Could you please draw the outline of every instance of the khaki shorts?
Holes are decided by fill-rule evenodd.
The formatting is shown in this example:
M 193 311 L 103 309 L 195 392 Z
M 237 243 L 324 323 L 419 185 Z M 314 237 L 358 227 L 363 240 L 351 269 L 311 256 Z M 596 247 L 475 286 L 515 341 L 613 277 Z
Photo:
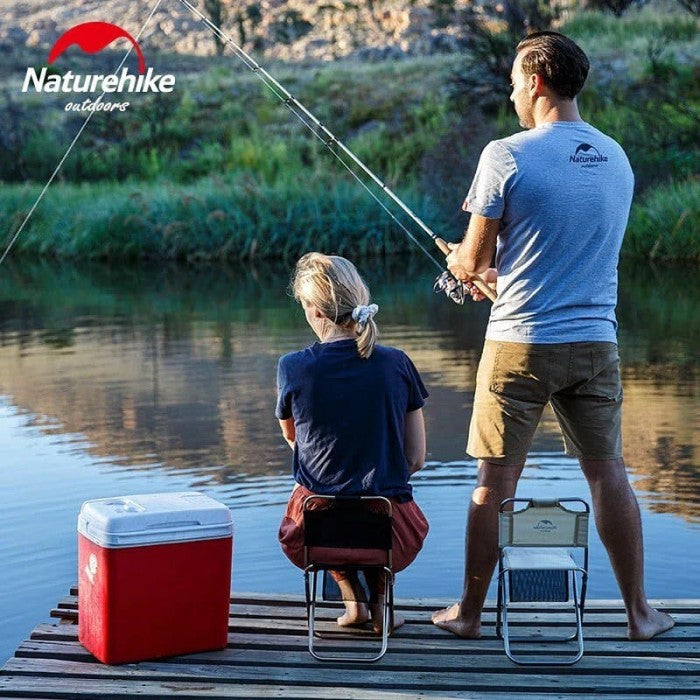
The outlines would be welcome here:
M 475 458 L 505 465 L 522 464 L 525 460 L 545 405 L 550 401 L 563 433 L 566 453 L 577 458 L 596 460 L 616 459 L 622 456 L 621 423 L 622 392 L 617 344 L 607 342 L 584 342 L 561 344 L 531 344 L 493 341 L 486 340 L 478 370 L 473 412 L 469 432 L 467 453 Z

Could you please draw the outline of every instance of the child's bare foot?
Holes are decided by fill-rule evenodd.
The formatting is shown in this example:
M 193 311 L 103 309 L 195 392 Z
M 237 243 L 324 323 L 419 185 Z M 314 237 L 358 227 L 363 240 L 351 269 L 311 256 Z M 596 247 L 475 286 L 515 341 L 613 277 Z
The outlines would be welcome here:
M 369 612 L 366 604 L 362 602 L 352 601 L 348 600 L 344 602 L 346 608 L 346 612 L 337 618 L 337 623 L 340 627 L 357 626 L 364 625 L 369 619 Z
M 373 631 L 380 634 L 383 630 L 383 610 L 384 608 L 383 597 L 380 596 L 377 604 L 373 604 L 370 609 L 372 620 Z M 395 612 L 393 613 L 393 621 L 391 624 L 390 633 L 405 624 L 405 620 L 403 616 Z
M 391 625 L 390 632 L 391 633 L 401 626 L 405 624 L 405 620 L 403 616 L 397 613 L 394 613 L 393 618 L 393 624 Z M 383 621 L 381 612 L 379 612 L 376 618 L 373 618 L 373 631 L 379 634 L 381 634 L 383 630 Z
M 477 639 L 481 637 L 481 627 L 480 616 L 475 619 L 469 619 L 462 614 L 460 604 L 457 603 L 447 608 L 437 611 L 433 614 L 431 619 L 435 625 L 460 637 L 471 639 Z
M 675 620 L 669 615 L 649 607 L 649 611 L 645 614 L 640 616 L 635 616 L 634 620 L 631 619 L 628 625 L 628 638 L 633 641 L 641 641 L 650 639 L 657 635 L 671 629 L 675 624 Z

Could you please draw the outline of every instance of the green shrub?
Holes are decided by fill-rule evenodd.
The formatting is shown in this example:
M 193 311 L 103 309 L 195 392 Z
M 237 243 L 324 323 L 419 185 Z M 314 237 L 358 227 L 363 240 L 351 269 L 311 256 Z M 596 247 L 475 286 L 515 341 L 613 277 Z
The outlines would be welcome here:
M 648 8 L 637 12 L 631 12 L 622 18 L 618 18 L 602 11 L 592 10 L 577 12 L 563 25 L 561 31 L 576 41 L 590 40 L 596 43 L 591 45 L 591 50 L 603 43 L 607 46 L 617 45 L 618 50 L 623 48 L 625 43 L 637 42 L 641 39 L 650 39 L 662 35 L 669 41 L 691 41 L 698 37 L 698 24 L 694 18 L 683 14 L 666 12 L 662 13 Z
M 689 180 L 662 185 L 651 190 L 633 206 L 623 249 L 628 255 L 661 260 L 682 260 L 700 262 L 700 238 L 697 234 L 700 230 L 700 178 L 694 177 Z

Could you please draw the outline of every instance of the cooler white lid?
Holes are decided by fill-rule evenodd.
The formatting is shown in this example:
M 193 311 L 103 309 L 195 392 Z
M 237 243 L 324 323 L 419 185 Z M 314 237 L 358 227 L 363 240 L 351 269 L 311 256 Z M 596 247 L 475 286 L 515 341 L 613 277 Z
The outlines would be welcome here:
M 227 506 L 202 493 L 192 491 L 187 492 L 144 494 L 91 500 L 83 503 L 78 519 L 78 532 L 96 544 L 109 548 L 124 547 L 163 543 L 170 543 L 227 537 L 233 535 L 233 525 L 230 512 Z

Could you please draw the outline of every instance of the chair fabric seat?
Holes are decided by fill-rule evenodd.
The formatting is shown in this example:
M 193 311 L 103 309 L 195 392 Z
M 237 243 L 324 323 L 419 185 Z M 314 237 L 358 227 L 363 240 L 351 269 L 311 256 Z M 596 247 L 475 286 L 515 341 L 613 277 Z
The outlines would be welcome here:
M 508 547 L 503 550 L 503 564 L 506 569 L 515 570 L 563 570 L 568 571 L 581 569 L 567 548 L 541 547 Z
M 308 555 L 309 563 L 325 566 L 336 565 L 340 567 L 345 566 L 388 566 L 387 551 L 380 549 L 358 548 L 353 549 L 347 548 L 315 547 L 308 547 Z

